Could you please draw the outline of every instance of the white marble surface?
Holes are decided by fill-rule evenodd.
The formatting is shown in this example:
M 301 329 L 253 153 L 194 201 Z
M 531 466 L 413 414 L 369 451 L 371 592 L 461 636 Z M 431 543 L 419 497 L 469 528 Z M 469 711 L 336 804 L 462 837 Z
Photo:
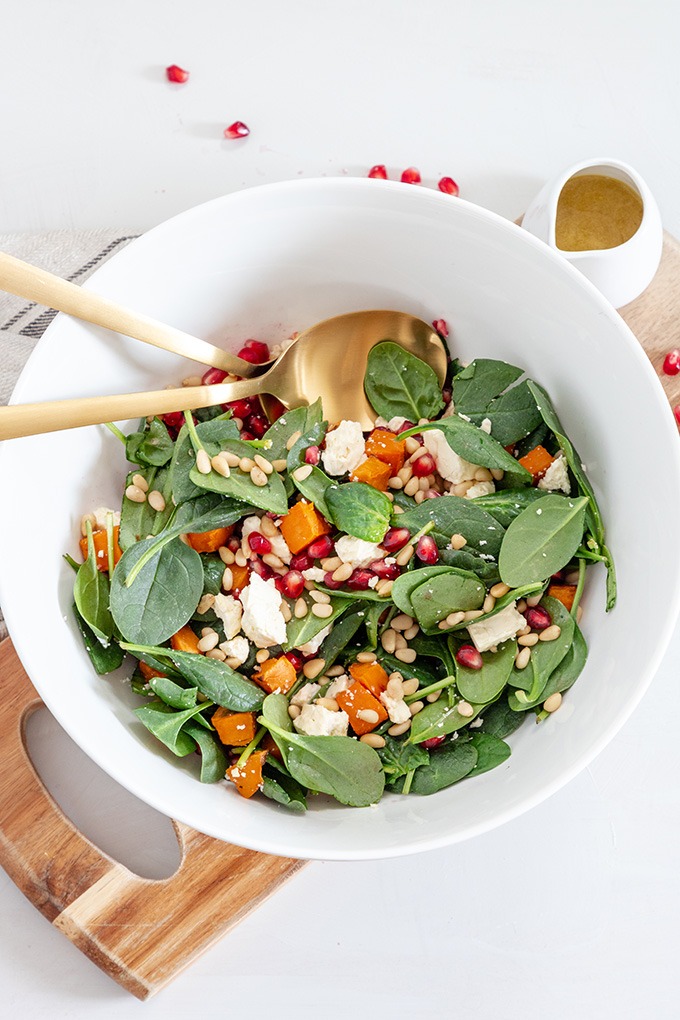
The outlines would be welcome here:
M 105 2 L 26 0 L 5 5 L 5 28 L 0 39 L 4 144 L 0 168 L 1 231 L 111 226 L 143 229 L 190 205 L 237 188 L 303 175 L 361 174 L 380 161 L 394 172 L 416 164 L 427 185 L 450 173 L 466 197 L 514 219 L 544 179 L 578 159 L 609 154 L 634 164 L 648 181 L 658 200 L 667 229 L 680 235 L 680 73 L 677 62 L 680 10 L 664 0 L 618 0 L 439 2 L 287 0 L 253 3 Z M 677 632 L 653 685 L 634 717 L 593 765 L 551 800 L 499 830 L 457 847 L 403 860 L 362 864 L 312 864 L 157 997 L 142 1006 L 104 977 L 37 913 L 0 871 L 0 1014 L 35 1018 L 192 1017 L 205 1013 L 340 1018 L 383 1011 L 396 1018 L 461 1015 L 508 1020 L 675 1018 L 678 1014 L 678 843 L 680 836 L 679 748 L 673 711 L 680 663 L 680 636 Z M 30 729 L 37 764 L 65 809 L 99 845 L 145 875 L 167 874 L 176 855 L 168 825 L 97 772 L 42 713 Z M 250 138 L 231 143 L 221 140 L 222 128 L 237 118 L 250 124 Z M 165 84 L 162 68 L 176 62 L 192 71 L 187 87 Z

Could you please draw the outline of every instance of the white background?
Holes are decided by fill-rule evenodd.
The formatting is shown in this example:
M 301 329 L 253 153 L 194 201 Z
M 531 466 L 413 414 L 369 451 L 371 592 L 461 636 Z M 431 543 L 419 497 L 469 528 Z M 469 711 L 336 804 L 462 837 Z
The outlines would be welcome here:
M 429 187 L 444 173 L 457 179 L 464 197 L 515 219 L 546 178 L 579 159 L 609 155 L 631 163 L 643 174 L 657 197 L 667 229 L 680 236 L 680 11 L 667 0 L 601 0 L 486 2 L 353 0 L 332 4 L 318 0 L 89 2 L 82 0 L 4 2 L 0 44 L 0 232 L 108 226 L 140 231 L 189 206 L 242 187 L 300 176 L 364 174 L 373 163 L 386 163 L 392 175 L 415 164 Z M 157 997 L 142 1006 L 102 975 L 38 914 L 0 871 L 0 1014 L 33 1018 L 192 1017 L 219 1011 L 219 1015 L 340 1018 L 380 1012 L 397 1018 L 459 1015 L 505 1020 L 678 1017 L 680 747 L 675 726 L 680 642 L 677 632 L 656 681 L 632 720 L 594 764 L 551 800 L 503 828 L 457 847 L 403 860 L 357 864 L 312 864 Z M 70 816 L 104 849 L 151 878 L 170 873 L 177 855 L 169 825 L 99 774 L 42 713 L 31 728 L 31 747 L 46 780 Z M 188 86 L 169 86 L 162 69 L 172 62 L 191 70 Z M 224 142 L 221 130 L 236 119 L 252 128 L 247 140 Z

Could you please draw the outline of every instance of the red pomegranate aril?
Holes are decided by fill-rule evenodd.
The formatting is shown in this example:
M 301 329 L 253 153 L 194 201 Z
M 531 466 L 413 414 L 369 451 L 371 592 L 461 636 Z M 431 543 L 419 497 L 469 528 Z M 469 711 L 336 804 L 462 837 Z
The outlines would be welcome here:
M 356 569 L 347 581 L 345 582 L 347 587 L 352 590 L 367 590 L 370 586 L 371 579 L 377 575 L 366 569 Z
M 458 664 L 469 669 L 478 670 L 483 667 L 483 661 L 481 653 L 472 645 L 462 645 L 456 653 L 455 657 Z
M 452 398 L 452 391 L 449 387 L 442 389 L 442 397 L 446 405 L 450 405 Z
M 401 173 L 401 180 L 403 183 L 414 184 L 421 184 L 421 176 L 419 170 L 414 167 L 409 167 Z
M 259 532 L 253 531 L 248 536 L 247 540 L 251 550 L 256 553 L 262 555 L 270 553 L 272 549 L 271 542 L 263 535 Z
M 329 535 L 324 535 L 309 544 L 306 550 L 307 555 L 313 559 L 322 559 L 330 556 L 334 548 L 334 544 Z
M 170 412 L 162 416 L 162 420 L 166 427 L 177 429 L 181 428 L 185 421 L 183 412 Z
M 398 435 L 415 427 L 415 423 L 408 420 L 405 420 L 399 429 L 397 433 Z
M 386 180 L 388 176 L 387 173 L 386 166 L 381 164 L 377 164 L 372 167 L 368 172 L 367 177 L 373 179 L 379 179 Z
M 259 414 L 250 416 L 244 423 L 247 429 L 257 438 L 262 438 L 269 428 L 269 422 L 264 416 Z
M 675 348 L 668 352 L 665 357 L 663 364 L 663 372 L 668 375 L 677 375 L 680 371 L 680 348 Z
M 318 446 L 310 446 L 305 451 L 304 459 L 306 464 L 314 466 L 318 465 L 320 458 L 320 450 Z
M 210 385 L 222 383 L 226 377 L 227 373 L 216 368 L 210 368 L 203 374 L 201 381 L 203 385 Z
M 300 571 L 301 572 L 310 568 L 313 566 L 313 558 L 305 553 L 296 554 L 291 557 L 290 566 L 292 570 Z
M 442 735 L 423 740 L 420 745 L 427 750 L 431 750 L 435 749 L 445 742 L 446 736 Z
M 166 68 L 166 74 L 168 81 L 175 83 L 185 83 L 189 77 L 189 72 L 176 65 L 171 65 Z
M 433 565 L 437 563 L 439 559 L 439 552 L 435 541 L 430 535 L 424 535 L 418 541 L 416 547 L 416 554 L 417 558 L 427 565 Z
M 436 464 L 433 457 L 429 453 L 425 453 L 412 463 L 412 473 L 417 477 L 425 477 L 432 474 L 436 471 Z
M 246 124 L 240 121 L 236 121 L 224 129 L 224 137 L 228 140 L 242 138 L 248 136 L 250 131 Z
M 233 536 L 228 539 L 227 546 L 231 551 L 235 553 L 241 548 L 241 544 L 240 539 L 235 536 Z
M 542 607 L 537 606 L 535 607 L 529 607 L 525 610 L 524 615 L 528 625 L 535 631 L 542 631 L 552 625 L 552 619 L 550 613 Z
M 244 428 L 240 429 L 240 439 L 243 441 L 249 441 L 253 440 L 257 438 L 252 432 Z
M 232 413 L 234 417 L 244 421 L 254 413 L 255 409 L 249 400 L 237 400 L 231 402 L 226 405 Z
M 446 320 L 440 318 L 433 321 L 432 325 L 436 332 L 445 338 L 449 337 L 449 328 Z
M 263 364 L 270 360 L 269 348 L 267 344 L 257 340 L 252 339 L 247 341 L 238 353 L 238 355 L 241 359 L 253 364 Z
M 459 195 L 459 188 L 456 182 L 451 177 L 445 176 L 439 180 L 438 184 L 439 190 L 448 195 L 457 196 Z
M 254 559 L 250 561 L 251 569 L 256 573 L 264 580 L 276 577 L 275 572 L 265 563 L 258 559 Z
M 285 657 L 292 663 L 297 673 L 303 668 L 304 663 L 304 659 L 300 656 L 294 652 L 290 651 L 285 653 Z
M 367 569 L 382 579 L 394 580 L 401 574 L 401 568 L 396 562 L 388 563 L 385 560 L 379 559 L 371 562 L 368 566 Z
M 290 599 L 295 599 L 299 598 L 304 590 L 305 580 L 300 571 L 291 569 L 286 574 L 281 577 L 281 583 L 284 595 Z
M 410 540 L 410 531 L 406 528 L 391 527 L 386 533 L 381 544 L 384 549 L 389 553 L 401 550 Z
M 342 587 L 345 582 L 344 581 L 333 578 L 333 571 L 329 571 L 325 573 L 323 581 L 323 585 L 328 588 L 332 590 L 337 590 Z
M 268 403 L 268 414 L 269 418 L 272 423 L 278 420 L 285 412 L 286 408 L 277 398 L 271 397 Z
M 680 426 L 680 405 L 676 405 L 673 409 L 673 413 L 677 424 Z

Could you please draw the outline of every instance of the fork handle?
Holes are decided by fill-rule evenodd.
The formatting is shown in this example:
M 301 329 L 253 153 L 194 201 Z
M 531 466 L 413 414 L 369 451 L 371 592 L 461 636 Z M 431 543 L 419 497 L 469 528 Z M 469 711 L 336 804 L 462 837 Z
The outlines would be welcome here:
M 189 359 L 246 378 L 260 374 L 263 366 L 254 365 L 207 342 L 124 307 L 108 299 L 0 251 L 0 289 L 26 299 L 58 310 L 80 319 L 144 342 Z

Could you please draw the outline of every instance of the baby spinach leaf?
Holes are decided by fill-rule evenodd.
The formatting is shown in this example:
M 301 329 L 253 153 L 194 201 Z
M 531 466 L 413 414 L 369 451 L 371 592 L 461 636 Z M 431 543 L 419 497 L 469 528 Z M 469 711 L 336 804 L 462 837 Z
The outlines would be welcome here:
M 525 721 L 526 716 L 512 710 L 505 697 L 484 709 L 484 716 L 479 732 L 487 733 L 500 739 L 510 736 Z
M 364 387 L 368 399 L 376 412 L 388 420 L 395 416 L 402 416 L 409 420 L 417 422 L 420 418 L 434 418 L 444 405 L 439 381 L 433 369 L 424 362 L 393 342 L 387 341 L 373 347 L 368 355 Z
M 561 602 L 551 597 L 545 596 L 539 604 L 550 613 L 553 623 L 561 627 L 561 633 L 555 640 L 547 642 L 539 641 L 532 649 L 530 661 L 525 673 L 531 672 L 532 681 L 527 693 L 527 702 L 535 702 L 542 699 L 542 695 L 552 673 L 562 661 L 571 647 L 574 635 L 575 622 Z
M 424 582 L 440 574 L 449 573 L 451 568 L 441 565 L 428 567 L 418 568 L 402 573 L 394 582 L 390 593 L 392 601 L 401 611 L 410 615 L 415 615 L 411 601 L 411 593 Z
M 124 551 L 141 539 L 158 534 L 166 525 L 172 515 L 174 508 L 172 501 L 169 468 L 142 468 L 135 472 L 144 475 L 150 490 L 154 489 L 161 492 L 165 499 L 166 505 L 163 511 L 156 511 L 147 500 L 141 503 L 135 502 L 124 496 L 122 501 L 119 537 L 119 545 Z M 133 472 L 127 475 L 125 488 L 132 483 Z
M 487 732 L 478 732 L 472 735 L 469 743 L 473 746 L 477 753 L 477 761 L 473 769 L 467 775 L 468 779 L 497 767 L 509 758 L 511 754 L 511 748 L 505 741 Z
M 382 762 L 382 766 L 387 778 L 386 781 L 388 785 L 393 784 L 398 779 L 414 769 L 429 763 L 430 757 L 426 749 L 417 745 L 408 745 L 387 735 L 385 739 L 385 747 L 378 749 L 378 754 Z
M 98 569 L 96 555 L 91 528 L 88 524 L 88 557 L 78 568 L 74 585 L 74 599 L 78 612 L 102 646 L 108 646 L 113 636 L 113 620 L 109 607 L 110 587 L 108 575 Z
M 135 714 L 148 730 L 177 756 L 183 757 L 194 752 L 196 747 L 194 740 L 183 729 L 185 724 L 204 709 L 210 707 L 209 703 L 202 703 L 183 711 L 176 711 L 160 700 L 140 707 L 134 710 Z
M 467 412 L 477 424 L 486 417 L 491 421 L 491 435 L 503 446 L 509 446 L 530 434 L 541 421 L 541 416 L 536 405 L 536 401 L 528 386 L 527 381 L 523 381 L 492 401 L 483 413 L 476 415 Z M 455 408 L 460 411 L 459 405 Z
M 133 584 L 128 587 L 125 582 L 129 573 L 155 540 L 148 539 L 136 543 L 124 553 L 113 574 L 110 597 L 111 612 L 116 625 L 126 640 L 144 645 L 158 645 L 170 638 L 190 619 L 202 594 L 203 570 L 199 554 L 176 538 L 170 541 L 151 557 L 139 572 Z
M 573 498 L 550 493 L 527 507 L 509 526 L 504 537 L 499 558 L 499 567 L 502 580 L 513 588 L 546 579 L 564 567 L 574 555 L 582 539 L 587 498 L 583 497 Z
M 288 698 L 284 695 L 280 693 L 266 695 L 263 700 L 261 709 L 263 719 L 266 723 L 270 723 L 285 731 L 292 732 L 293 726 L 291 718 L 288 712 Z
M 572 686 L 582 671 L 587 658 L 587 646 L 580 629 L 576 626 L 574 632 L 573 642 L 565 655 L 551 673 L 546 684 L 535 699 L 531 700 L 527 697 L 521 699 L 514 692 L 509 695 L 508 702 L 508 710 L 512 712 L 516 718 L 524 719 L 523 713 L 540 705 L 551 695 L 558 692 L 562 693 Z
M 219 594 L 222 590 L 221 584 L 224 573 L 225 565 L 218 555 L 203 555 L 202 560 L 204 578 L 203 585 L 203 593 L 215 595 Z
M 497 599 L 494 606 L 491 610 L 476 618 L 474 622 L 482 622 L 496 615 L 509 605 L 520 599 L 528 596 L 537 594 L 544 586 L 543 581 L 538 583 L 527 585 L 510 591 Z M 449 633 L 453 633 L 467 628 L 467 623 L 464 621 L 445 632 Z
M 475 498 L 474 505 L 479 509 L 483 510 L 498 522 L 503 529 L 507 528 L 512 522 L 528 505 L 545 496 L 545 492 L 534 487 L 527 487 L 519 489 L 507 489 Z
M 187 709 L 196 705 L 198 688 L 186 688 L 181 686 L 164 676 L 155 676 L 148 681 L 148 685 L 158 698 L 171 707 L 177 709 Z
M 333 522 L 337 528 L 351 536 L 371 542 L 380 542 L 388 529 L 392 512 L 392 504 L 385 494 L 362 482 L 349 482 L 341 485 L 334 483 L 325 490 L 325 499 Z
M 271 800 L 291 810 L 298 812 L 303 812 L 307 810 L 307 804 L 304 790 L 273 757 L 269 757 L 264 768 L 262 793 Z
M 312 466 L 311 473 L 305 478 L 301 480 L 295 478 L 293 474 L 287 475 L 304 498 L 311 502 L 326 519 L 331 519 L 331 512 L 326 501 L 326 494 L 328 489 L 333 483 L 332 479 L 316 466 Z
M 392 655 L 381 654 L 380 662 L 384 669 L 389 673 L 397 671 L 402 675 L 404 679 L 417 678 L 422 688 L 436 683 L 441 677 L 435 666 L 419 657 L 413 664 L 404 663 Z M 417 637 L 410 642 L 410 646 L 416 648 Z M 447 652 L 444 645 L 441 641 L 443 655 Z M 418 699 L 414 695 L 414 700 Z
M 184 425 L 180 431 L 175 446 L 171 463 L 172 490 L 173 502 L 177 505 L 203 494 L 204 490 L 191 482 L 190 473 L 195 466 L 195 453 L 187 427 Z M 196 431 L 202 443 L 209 442 L 219 444 L 229 439 L 238 439 L 240 434 L 236 425 L 232 420 L 220 419 L 203 423 L 196 426 Z
M 185 679 L 213 702 L 236 712 L 259 711 L 264 699 L 264 693 L 257 685 L 229 667 L 226 663 L 198 654 L 179 651 L 169 648 L 140 648 L 134 645 L 125 645 L 126 648 L 136 654 L 143 652 L 167 656 L 180 672 Z
M 200 781 L 204 783 L 212 783 L 217 782 L 225 778 L 227 759 L 224 751 L 217 738 L 192 720 L 185 724 L 183 732 L 195 740 L 200 752 L 201 763 L 200 772 Z
M 444 675 L 453 675 L 455 671 L 454 659 L 449 649 L 447 642 L 438 637 L 429 637 L 420 633 L 408 643 L 416 652 L 418 657 L 423 656 L 435 658 L 443 664 L 444 670 Z
M 485 587 L 474 574 L 454 568 L 449 568 L 447 572 L 435 575 L 413 590 L 410 595 L 410 600 L 416 619 L 425 632 L 437 631 L 437 625 L 452 612 L 473 610 L 479 608 L 484 600 L 486 592 Z
M 332 614 L 327 618 L 321 619 L 309 611 L 306 616 L 300 619 L 294 617 L 287 623 L 287 639 L 283 647 L 284 651 L 289 651 L 307 643 L 330 624 L 334 623 L 350 606 L 350 600 L 345 598 L 331 597 Z M 310 607 L 313 603 L 307 602 Z
M 496 559 L 499 553 L 504 532 L 503 528 L 494 517 L 479 505 L 479 501 L 488 497 L 479 497 L 473 501 L 451 495 L 439 499 L 428 500 L 395 518 L 396 526 L 408 528 L 412 536 L 418 533 L 431 520 L 435 526 L 429 533 L 434 539 L 440 549 L 448 548 L 452 535 L 460 533 L 466 540 L 466 545 L 461 552 L 471 551 Z
M 340 802 L 349 806 L 362 807 L 376 803 L 383 793 L 385 781 L 380 759 L 374 749 L 349 737 L 337 736 L 309 736 L 287 731 L 265 720 L 260 719 L 271 733 L 281 751 L 291 776 L 308 789 L 329 794 Z
M 478 753 L 471 741 L 461 742 L 453 741 L 431 752 L 429 763 L 416 769 L 409 792 L 418 795 L 430 795 L 450 786 L 459 781 L 472 772 L 478 759 Z M 404 780 L 400 780 L 393 788 L 399 792 Z
M 482 358 L 475 360 L 456 375 L 453 384 L 453 400 L 457 412 L 471 416 L 475 414 L 485 414 L 488 405 L 523 374 L 523 370 L 502 361 Z
M 163 422 L 157 416 L 146 429 L 129 435 L 126 441 L 126 457 L 130 463 L 148 467 L 150 466 L 161 467 L 169 462 L 173 454 L 174 444 Z
M 484 558 L 471 548 L 465 548 L 458 550 L 447 548 L 440 550 L 440 562 L 445 565 L 455 567 L 462 570 L 473 573 L 489 588 L 500 581 L 500 576 L 496 560 L 489 554 L 485 554 L 488 558 Z
M 368 643 L 368 647 L 374 651 L 377 647 L 381 620 L 386 611 L 385 607 L 374 603 L 365 603 L 359 611 L 365 621 L 366 629 L 366 638 Z M 386 612 L 396 611 L 393 606 Z
M 435 428 L 443 432 L 450 447 L 460 456 L 469 462 L 489 468 L 502 470 L 513 479 L 515 485 L 531 484 L 531 474 L 491 436 L 473 423 L 453 414 L 452 416 L 411 429 L 400 434 L 402 438 Z
M 305 463 L 305 452 L 309 446 L 319 446 L 323 440 L 327 431 L 328 423 L 323 420 L 323 415 L 320 398 L 312 405 L 304 409 L 306 413 L 303 423 L 300 427 L 301 434 L 288 452 L 283 454 L 287 461 L 287 467 L 289 472 Z
M 365 604 L 361 604 L 353 609 L 336 622 L 331 632 L 324 640 L 317 654 L 325 662 L 324 671 L 332 666 L 341 652 L 346 648 L 359 629 L 366 621 L 367 614 Z
M 81 634 L 84 646 L 98 675 L 105 675 L 120 667 L 123 661 L 125 653 L 113 638 L 107 646 L 103 646 L 87 623 L 83 620 L 74 602 L 73 610 L 77 625 Z
M 221 494 L 273 513 L 285 514 L 289 506 L 283 481 L 277 472 L 270 473 L 266 486 L 255 486 L 250 474 L 235 466 L 227 478 L 213 471 L 206 475 L 201 473 L 195 465 L 189 470 L 189 479 L 196 488 Z M 253 449 L 244 441 L 227 439 L 220 442 L 203 441 L 207 452 L 212 457 L 222 450 L 236 454 L 241 458 L 251 458 Z M 204 429 L 216 423 L 210 422 L 203 425 Z
M 270 427 L 263 437 L 265 441 L 270 442 L 271 446 L 267 447 L 265 454 L 271 461 L 283 459 L 287 459 L 289 452 L 287 446 L 288 440 L 297 432 L 303 433 L 313 420 L 321 420 L 322 415 L 320 399 L 314 404 L 285 411 Z
M 483 666 L 478 671 L 458 664 L 456 669 L 457 687 L 461 696 L 470 703 L 486 703 L 493 702 L 501 693 L 505 687 L 512 670 L 517 649 L 516 641 L 510 640 L 502 644 L 495 653 L 489 652 L 482 653 Z
M 456 704 L 449 706 L 442 697 L 439 701 L 429 704 L 414 717 L 408 738 L 408 743 L 420 743 L 425 740 L 433 737 L 450 734 L 468 725 L 479 713 L 485 705 L 472 704 L 473 716 L 461 716 Z

